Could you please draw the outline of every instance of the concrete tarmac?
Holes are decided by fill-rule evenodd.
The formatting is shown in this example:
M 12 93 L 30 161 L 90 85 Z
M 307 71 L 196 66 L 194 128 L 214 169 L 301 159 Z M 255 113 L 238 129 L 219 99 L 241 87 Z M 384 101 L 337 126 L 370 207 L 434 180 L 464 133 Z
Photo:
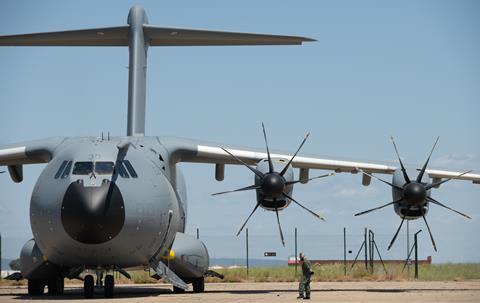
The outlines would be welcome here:
M 405 282 L 318 282 L 312 283 L 312 298 L 309 302 L 386 302 L 390 303 L 439 302 L 480 302 L 480 281 L 457 282 L 453 281 L 445 282 L 424 282 L 409 281 Z M 300 302 L 297 298 L 298 283 L 285 282 L 287 283 L 206 283 L 206 293 L 198 294 L 191 293 L 173 294 L 170 287 L 166 284 L 120 285 L 116 286 L 114 299 L 104 299 L 102 289 L 95 290 L 95 302 L 184 302 L 232 302 L 236 303 L 245 302 Z M 83 298 L 83 290 L 82 285 L 73 286 L 67 285 L 64 296 L 51 296 L 45 295 L 37 297 L 28 296 L 26 286 L 6 286 L 0 287 L 0 302 L 18 302 L 34 300 L 38 302 L 55 302 L 88 301 Z

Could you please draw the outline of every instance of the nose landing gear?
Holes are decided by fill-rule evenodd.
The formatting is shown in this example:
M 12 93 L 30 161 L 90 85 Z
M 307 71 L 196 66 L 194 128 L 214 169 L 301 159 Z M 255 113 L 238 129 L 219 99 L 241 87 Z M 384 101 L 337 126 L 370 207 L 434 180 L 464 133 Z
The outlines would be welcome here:
M 102 282 L 103 272 L 97 270 L 97 274 L 96 286 L 95 284 L 93 275 L 89 274 L 85 276 L 84 281 L 84 297 L 88 299 L 93 298 L 94 294 L 95 288 L 104 288 L 104 294 L 105 298 L 114 298 L 114 284 L 115 286 L 114 277 L 112 274 L 106 274 L 103 285 L 102 286 Z

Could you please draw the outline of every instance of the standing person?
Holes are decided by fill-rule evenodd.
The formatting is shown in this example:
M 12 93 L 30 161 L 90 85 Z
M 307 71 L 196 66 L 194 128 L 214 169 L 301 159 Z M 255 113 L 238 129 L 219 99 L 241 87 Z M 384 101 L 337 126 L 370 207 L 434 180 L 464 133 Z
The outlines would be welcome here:
M 312 266 L 310 262 L 305 256 L 303 252 L 299 253 L 299 258 L 302 265 L 302 276 L 300 280 L 299 287 L 299 295 L 296 299 L 310 299 L 310 286 L 311 276 L 314 272 L 312 270 Z

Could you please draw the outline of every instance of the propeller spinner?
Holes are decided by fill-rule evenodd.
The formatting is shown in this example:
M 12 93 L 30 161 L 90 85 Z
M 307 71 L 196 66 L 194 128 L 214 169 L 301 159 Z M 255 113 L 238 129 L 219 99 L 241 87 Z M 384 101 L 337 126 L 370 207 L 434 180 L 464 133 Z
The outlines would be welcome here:
M 217 195 L 234 192 L 252 190 L 256 190 L 261 192 L 264 198 L 273 201 L 274 208 L 276 215 L 282 245 L 285 246 L 285 243 L 278 212 L 279 204 L 276 202 L 288 199 L 307 211 L 319 219 L 324 220 L 320 215 L 309 209 L 296 200 L 287 193 L 287 187 L 300 182 L 304 180 L 287 181 L 284 176 L 296 156 L 308 138 L 309 134 L 307 133 L 294 155 L 290 159 L 280 173 L 275 171 L 273 163 L 269 149 L 267 137 L 264 124 L 262 124 L 263 133 L 267 152 L 268 164 L 268 172 L 264 173 L 255 168 L 252 167 L 243 161 L 226 149 L 222 148 L 223 150 L 238 162 L 246 167 L 254 173 L 259 178 L 260 182 L 256 184 L 233 190 L 215 193 L 211 195 Z M 256 205 L 239 230 L 236 235 L 238 236 L 244 228 L 251 217 L 262 203 L 262 201 L 257 201 Z M 307 179 L 307 181 L 322 178 L 333 175 L 335 173 L 331 173 Z
M 468 171 L 454 177 L 433 183 L 423 183 L 422 180 L 432 154 L 438 142 L 439 138 L 438 136 L 425 163 L 419 171 L 417 178 L 413 180 L 409 178 L 403 163 L 398 152 L 398 149 L 392 136 L 391 139 L 398 159 L 405 182 L 403 186 L 399 186 L 379 178 L 362 170 L 357 168 L 357 170 L 370 177 L 372 177 L 388 185 L 397 190 L 401 193 L 401 198 L 378 207 L 355 214 L 356 217 L 385 207 L 390 205 L 397 204 L 403 201 L 407 206 L 407 210 L 402 216 L 401 222 L 397 230 L 388 247 L 388 251 L 392 247 L 395 241 L 407 215 L 412 208 L 419 208 L 423 205 L 429 202 L 455 212 L 467 218 L 472 219 L 468 215 L 464 214 L 445 205 L 432 198 L 428 194 L 429 190 L 451 180 L 462 176 L 472 171 Z M 422 217 L 426 225 L 435 251 L 437 251 L 436 245 L 431 231 L 425 216 L 422 212 Z

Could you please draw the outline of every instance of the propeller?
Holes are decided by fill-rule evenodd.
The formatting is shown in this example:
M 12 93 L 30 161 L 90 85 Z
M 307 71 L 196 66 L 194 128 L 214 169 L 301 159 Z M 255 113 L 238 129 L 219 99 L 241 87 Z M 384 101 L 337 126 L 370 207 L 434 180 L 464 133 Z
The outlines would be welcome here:
M 390 138 L 392 142 L 398 159 L 405 182 L 403 186 L 399 186 L 368 173 L 357 167 L 357 170 L 370 177 L 372 177 L 384 183 L 397 190 L 401 193 L 401 198 L 395 201 L 390 202 L 381 206 L 357 213 L 355 216 L 362 215 L 383 208 L 387 206 L 396 204 L 401 202 L 405 202 L 407 206 L 406 212 L 402 214 L 402 220 L 397 230 L 388 247 L 388 251 L 392 247 L 404 222 L 405 219 L 411 209 L 418 208 L 429 202 L 457 213 L 467 218 L 471 219 L 471 217 L 447 206 L 436 200 L 428 196 L 428 191 L 433 188 L 471 172 L 471 170 L 441 181 L 433 183 L 423 183 L 422 180 L 433 152 L 439 140 L 438 136 L 429 154 L 425 163 L 419 171 L 419 173 L 415 179 L 411 179 L 408 175 L 400 156 L 395 142 L 393 137 Z M 434 250 L 437 251 L 436 244 L 434 238 L 424 214 L 422 214 L 423 219 L 427 227 Z
M 287 187 L 298 183 L 326 177 L 336 174 L 334 173 L 326 174 L 310 178 L 306 180 L 300 180 L 288 181 L 283 177 L 308 138 L 309 134 L 307 133 L 296 151 L 285 166 L 280 172 L 276 172 L 274 167 L 269 148 L 265 127 L 263 123 L 262 124 L 263 134 L 267 153 L 268 163 L 268 172 L 264 173 L 255 168 L 252 167 L 223 147 L 222 150 L 224 151 L 239 163 L 246 167 L 256 175 L 260 179 L 259 184 L 252 185 L 233 190 L 214 193 L 213 195 L 219 195 L 228 193 L 252 190 L 256 190 L 261 191 L 263 197 L 269 201 L 273 201 L 273 207 L 275 211 L 282 245 L 285 246 L 284 238 L 279 217 L 279 213 L 280 201 L 288 199 L 321 220 L 325 220 L 321 216 L 303 205 L 288 194 Z M 238 236 L 244 228 L 249 220 L 256 211 L 258 207 L 262 205 L 262 201 L 257 201 L 256 205 L 239 230 L 236 235 Z

